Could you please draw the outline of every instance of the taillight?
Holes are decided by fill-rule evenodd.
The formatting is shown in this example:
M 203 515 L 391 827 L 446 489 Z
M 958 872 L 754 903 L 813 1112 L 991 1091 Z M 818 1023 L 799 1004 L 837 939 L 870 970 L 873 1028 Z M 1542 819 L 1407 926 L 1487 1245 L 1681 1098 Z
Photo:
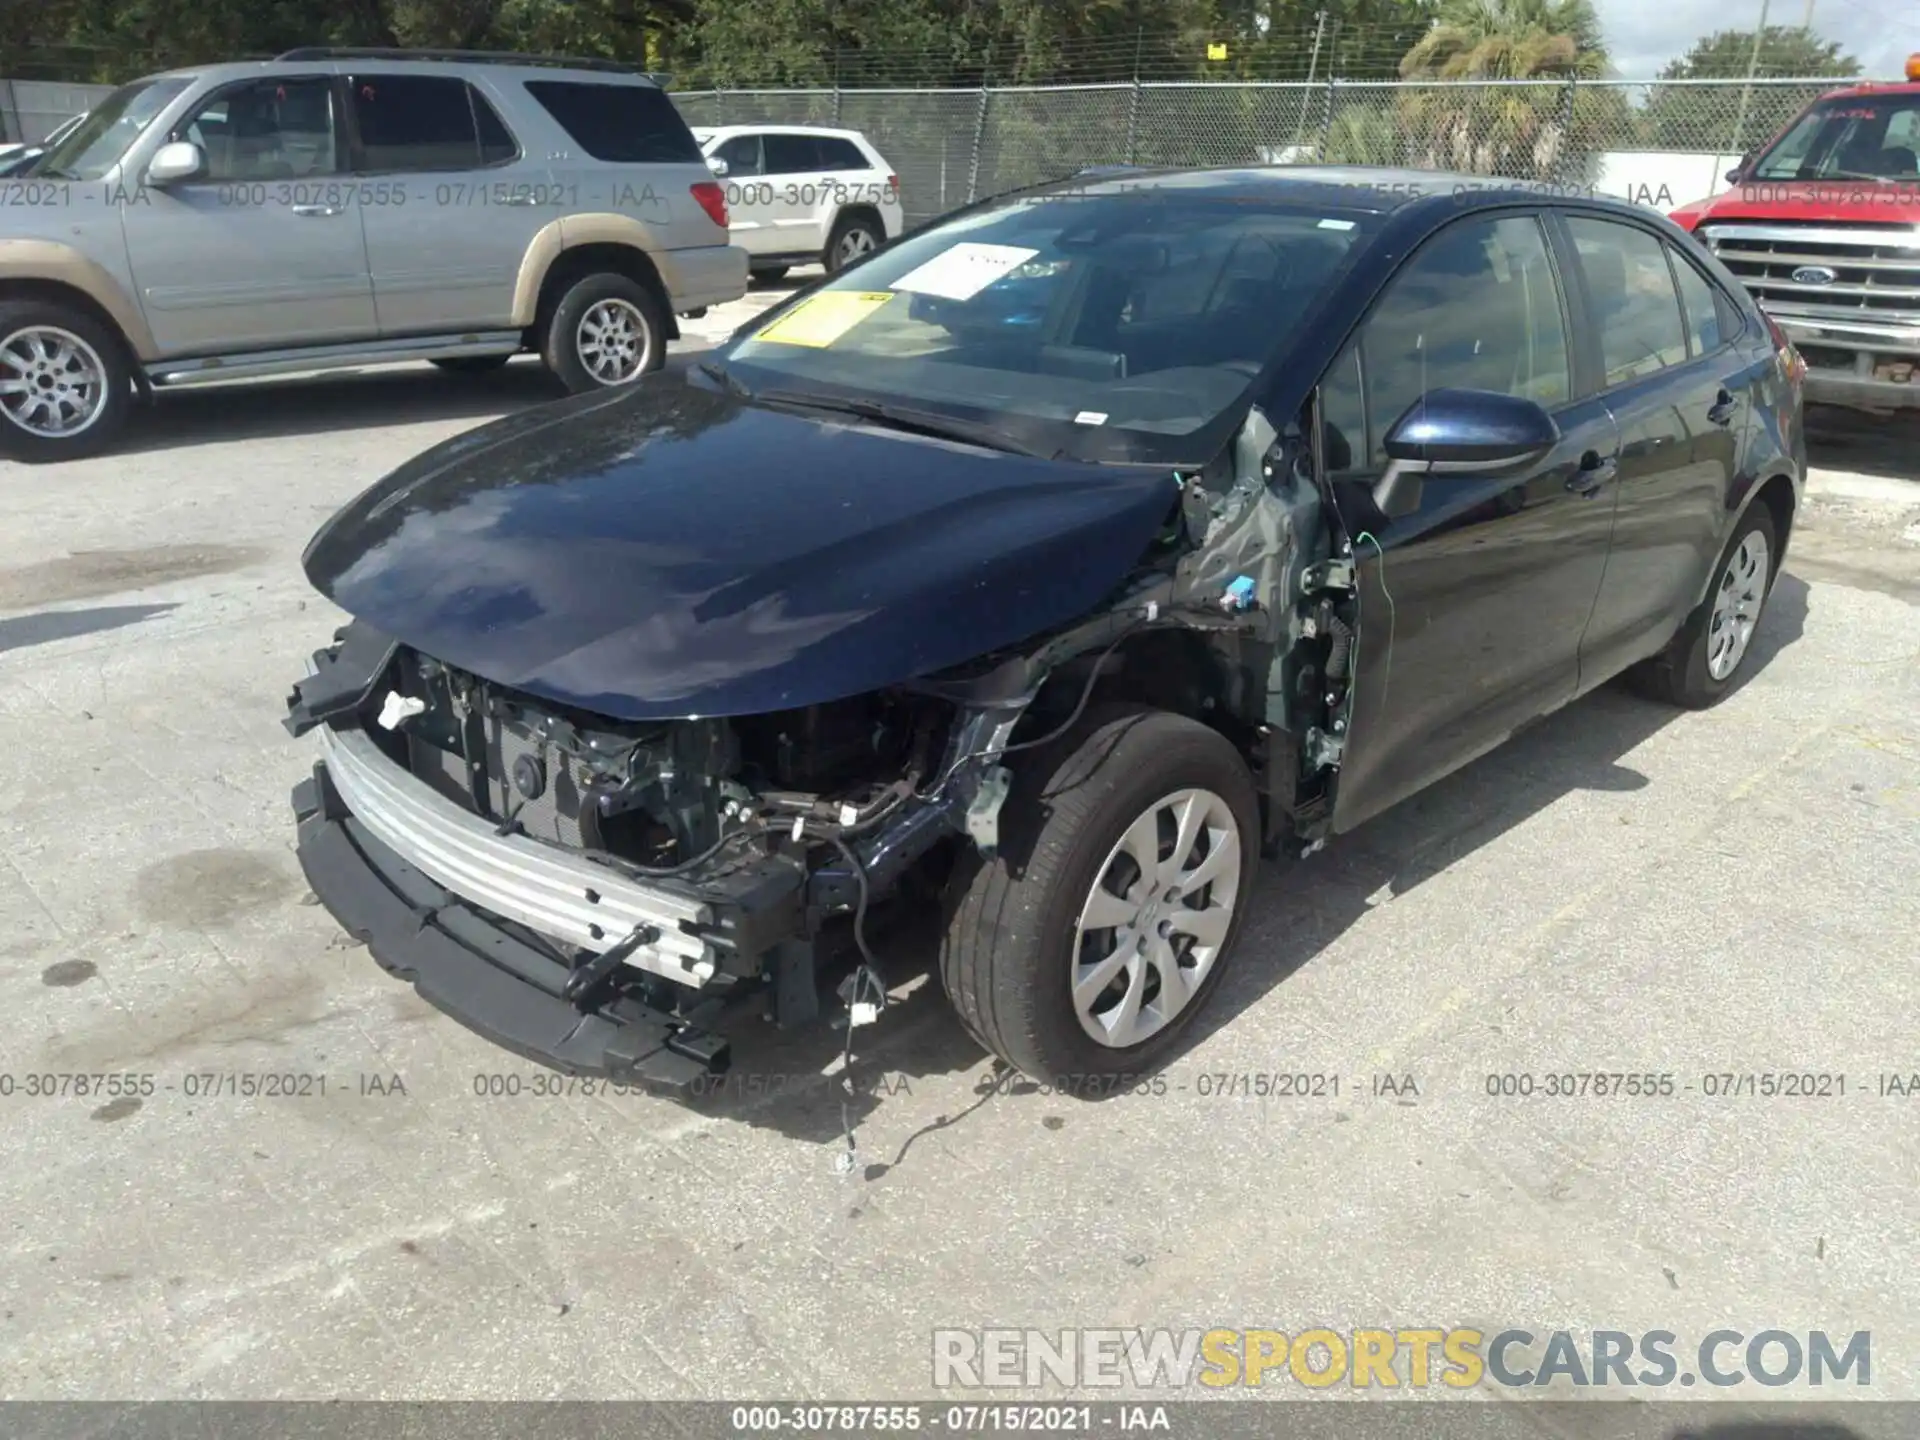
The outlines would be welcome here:
M 1806 363 L 1778 322 L 1763 310 L 1763 317 L 1778 355 L 1784 363 L 1791 381 L 1797 385 L 1803 381 L 1807 370 Z
M 715 224 L 724 230 L 729 228 L 729 213 L 723 189 L 717 182 L 707 181 L 693 184 L 690 188 L 691 195 Z

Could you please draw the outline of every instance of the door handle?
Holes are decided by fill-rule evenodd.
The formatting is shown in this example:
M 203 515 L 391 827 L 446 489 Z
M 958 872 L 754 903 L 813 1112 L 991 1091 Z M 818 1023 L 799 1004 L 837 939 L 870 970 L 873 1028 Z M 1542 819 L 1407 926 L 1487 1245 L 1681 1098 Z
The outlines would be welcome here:
M 1723 427 L 1731 424 L 1738 410 L 1738 398 L 1723 387 L 1718 393 L 1715 402 L 1707 411 L 1707 417 L 1711 423 Z
M 1569 491 L 1589 498 L 1618 473 L 1618 454 L 1603 457 L 1594 451 L 1588 451 L 1582 457 L 1575 473 L 1565 484 Z
M 303 218 L 316 218 L 337 216 L 343 212 L 341 207 L 325 205 L 297 205 L 292 208 L 292 213 Z

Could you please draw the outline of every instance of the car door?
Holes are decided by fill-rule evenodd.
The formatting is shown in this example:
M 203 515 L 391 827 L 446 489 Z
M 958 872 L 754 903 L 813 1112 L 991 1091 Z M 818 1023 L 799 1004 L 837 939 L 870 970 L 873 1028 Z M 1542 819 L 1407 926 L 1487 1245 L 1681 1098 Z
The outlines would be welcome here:
M 765 175 L 762 137 L 758 134 L 740 134 L 723 141 L 712 153 L 729 167 L 723 181 L 729 214 L 731 241 L 753 255 L 779 253 L 780 237 L 771 222 L 773 207 L 772 188 Z
M 769 249 L 771 253 L 814 254 L 825 248 L 831 207 L 816 136 L 804 132 L 771 131 L 764 134 L 764 162 L 771 192 L 767 222 L 779 241 Z
M 161 352 L 170 357 L 215 354 L 368 338 L 377 331 L 360 210 L 350 203 L 339 93 L 332 75 L 290 73 L 251 78 L 214 89 L 170 131 L 167 140 L 194 142 L 206 158 L 201 172 L 190 179 L 137 189 L 123 207 L 123 226 L 131 270 L 148 325 Z
M 1319 390 L 1332 492 L 1353 539 L 1359 614 L 1351 721 L 1335 794 L 1334 828 L 1348 829 L 1496 745 L 1528 721 L 1565 703 L 1577 691 L 1579 642 L 1604 574 L 1610 527 L 1606 482 L 1617 451 L 1616 429 L 1604 403 L 1578 392 L 1567 294 L 1540 215 L 1508 211 L 1458 219 L 1423 243 L 1390 281 Z M 1520 473 L 1429 475 L 1416 512 L 1389 521 L 1371 505 L 1370 488 L 1385 470 L 1384 434 L 1428 392 L 1440 388 L 1483 390 L 1534 398 L 1555 418 L 1562 439 L 1552 451 Z
M 536 234 L 557 216 L 545 158 L 526 155 L 494 103 L 464 77 L 367 68 L 348 76 L 354 164 L 359 177 L 373 294 L 382 335 L 392 337 L 510 325 L 520 268 Z
M 1610 557 L 1581 648 L 1581 690 L 1587 690 L 1662 647 L 1697 602 L 1708 570 L 1716 561 L 1742 449 L 1742 433 L 1752 416 L 1750 391 L 1757 378 L 1753 361 L 1723 335 L 1722 310 L 1710 281 L 1659 235 L 1628 220 L 1573 214 L 1564 221 L 1599 361 L 1602 397 L 1620 430 L 1621 448 Z

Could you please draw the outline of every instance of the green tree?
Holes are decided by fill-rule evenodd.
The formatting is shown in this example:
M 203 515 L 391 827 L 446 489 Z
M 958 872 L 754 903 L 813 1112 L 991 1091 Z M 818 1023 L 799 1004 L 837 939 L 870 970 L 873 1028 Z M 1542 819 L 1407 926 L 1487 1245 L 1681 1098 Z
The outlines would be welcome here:
M 1606 55 L 1591 0 L 1442 0 L 1432 29 L 1408 51 L 1399 68 L 1404 79 L 1425 82 L 1472 82 L 1596 78 L 1606 72 Z M 1570 134 L 1569 91 L 1559 86 L 1447 83 L 1424 85 L 1398 98 L 1399 121 L 1418 163 L 1438 168 L 1529 178 L 1552 178 L 1566 175 Z
M 1756 84 L 1746 94 L 1745 115 L 1740 114 L 1744 86 L 1658 85 L 1651 91 L 1641 124 L 1649 145 L 1661 149 L 1740 153 L 1780 131 L 1823 86 Z M 1861 74 L 1861 64 L 1836 43 L 1821 40 L 1796 27 L 1769 26 L 1755 49 L 1756 32 L 1728 30 L 1702 37 L 1680 58 L 1661 71 L 1661 81 L 1744 80 L 1751 72 L 1761 77 L 1850 78 Z

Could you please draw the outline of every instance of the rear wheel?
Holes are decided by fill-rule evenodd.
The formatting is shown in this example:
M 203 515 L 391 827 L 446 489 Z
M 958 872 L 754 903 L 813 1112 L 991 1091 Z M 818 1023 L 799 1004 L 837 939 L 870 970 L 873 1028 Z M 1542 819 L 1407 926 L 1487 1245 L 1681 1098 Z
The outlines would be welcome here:
M 1198 722 L 1165 712 L 1109 712 L 1019 771 L 1000 818 L 1001 849 L 991 861 L 970 850 L 955 871 L 949 924 L 941 955 L 942 981 L 964 1024 L 983 1046 L 1034 1078 L 1139 1076 L 1160 1065 L 1217 987 L 1239 928 L 1257 864 L 1258 808 L 1252 777 L 1232 744 Z
M 661 368 L 665 361 L 666 331 L 665 311 L 656 293 L 648 286 L 622 274 L 603 272 L 585 276 L 566 289 L 547 322 L 542 352 L 547 365 L 573 393 L 580 393 L 625 385 Z
M 1730 691 L 1744 666 L 1777 570 L 1778 545 L 1772 514 L 1763 504 L 1756 504 L 1740 523 L 1719 560 L 1710 592 L 1663 652 L 1628 672 L 1631 685 L 1650 698 L 1691 709 L 1711 707 Z
M 53 302 L 31 300 L 0 305 L 0 456 L 32 463 L 47 463 L 99 453 L 109 445 L 125 423 L 133 400 L 131 371 L 118 337 L 84 311 Z

